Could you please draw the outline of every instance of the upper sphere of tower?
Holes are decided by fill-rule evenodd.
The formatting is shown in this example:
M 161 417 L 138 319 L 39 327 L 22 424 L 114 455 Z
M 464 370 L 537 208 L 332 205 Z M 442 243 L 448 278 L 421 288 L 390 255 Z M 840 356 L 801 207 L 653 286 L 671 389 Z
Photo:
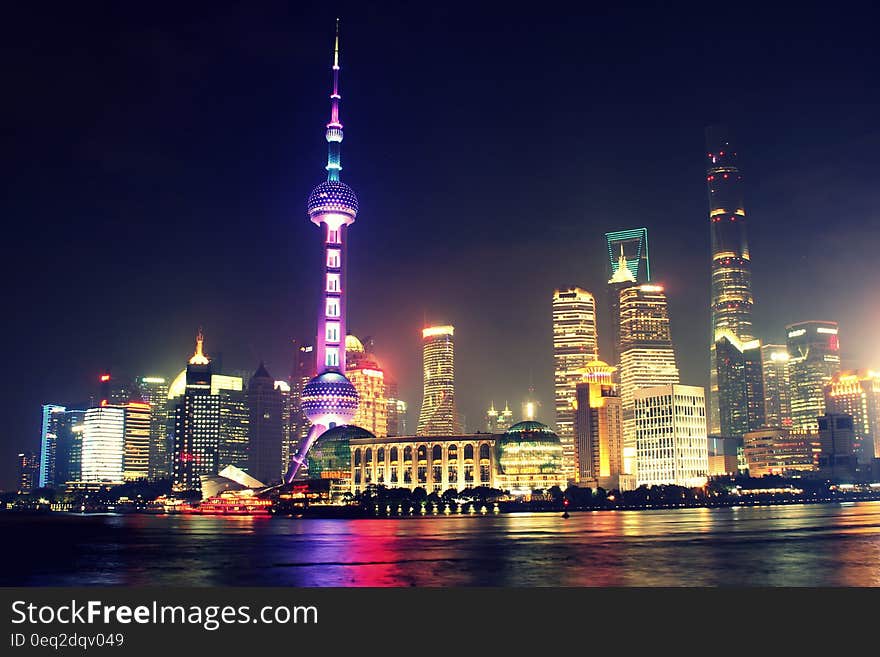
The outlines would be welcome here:
M 340 181 L 325 181 L 316 186 L 309 196 L 307 207 L 308 213 L 313 220 L 319 216 L 326 213 L 342 214 L 348 218 L 347 223 L 353 223 L 358 210 L 358 200 L 353 190 L 347 185 Z

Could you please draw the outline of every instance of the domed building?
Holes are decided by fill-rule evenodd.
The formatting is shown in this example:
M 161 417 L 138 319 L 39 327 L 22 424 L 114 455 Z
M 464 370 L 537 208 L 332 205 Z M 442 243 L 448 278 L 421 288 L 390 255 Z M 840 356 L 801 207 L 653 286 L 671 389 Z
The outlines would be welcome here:
M 332 501 L 339 501 L 345 492 L 351 492 L 352 454 L 350 446 L 351 439 L 375 439 L 374 435 L 365 429 L 354 425 L 339 425 L 324 432 L 310 449 L 307 459 L 308 463 L 308 475 L 310 479 L 331 479 L 330 493 Z
M 547 426 L 537 421 L 523 421 L 512 426 L 497 439 L 496 447 L 500 486 L 516 494 L 528 494 L 535 490 L 558 486 L 564 489 L 567 484 L 563 471 L 563 449 L 559 437 Z

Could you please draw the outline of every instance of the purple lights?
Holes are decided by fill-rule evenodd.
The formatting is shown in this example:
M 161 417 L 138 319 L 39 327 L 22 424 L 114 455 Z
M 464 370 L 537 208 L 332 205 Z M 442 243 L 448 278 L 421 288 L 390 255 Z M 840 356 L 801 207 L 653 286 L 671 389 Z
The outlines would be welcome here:
M 343 214 L 351 218 L 347 223 L 353 222 L 358 210 L 358 200 L 352 189 L 344 183 L 339 181 L 325 181 L 316 186 L 308 198 L 307 210 L 311 218 L 320 220 L 320 215 L 329 213 L 338 214 Z
M 348 424 L 354 419 L 358 406 L 358 394 L 352 383 L 343 375 L 336 372 L 327 371 L 311 379 L 303 389 L 301 397 L 302 408 L 307 418 L 314 424 L 322 424 L 328 427 L 343 424 Z

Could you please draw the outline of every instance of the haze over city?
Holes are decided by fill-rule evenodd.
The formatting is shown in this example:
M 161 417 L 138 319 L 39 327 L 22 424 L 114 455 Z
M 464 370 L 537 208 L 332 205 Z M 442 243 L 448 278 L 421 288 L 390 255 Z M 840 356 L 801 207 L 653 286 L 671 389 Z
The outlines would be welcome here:
M 22 65 L 8 73 L 19 92 L 8 100 L 13 132 L 5 177 L 11 182 L 6 214 L 14 223 L 4 260 L 11 312 L 5 397 L 12 409 L 3 441 L 0 487 L 13 484 L 15 452 L 38 446 L 40 404 L 86 400 L 105 368 L 122 377 L 157 374 L 171 378 L 183 368 L 201 325 L 207 352 L 229 369 L 254 371 L 261 359 L 276 378 L 286 378 L 292 366 L 292 339 L 311 340 L 318 298 L 318 235 L 305 213 L 304 200 L 323 174 L 329 30 L 335 12 L 345 17 L 345 179 L 357 189 L 361 210 L 349 234 L 348 332 L 374 338 L 379 361 L 399 383 L 414 427 L 421 398 L 421 327 L 434 322 L 456 325 L 456 401 L 470 430 L 480 429 L 488 402 L 509 403 L 517 414 L 531 381 L 542 404 L 541 420 L 554 423 L 550 300 L 555 287 L 576 284 L 596 294 L 601 356 L 610 348 L 605 231 L 647 226 L 653 278 L 666 286 L 682 383 L 708 384 L 709 250 L 703 128 L 710 123 L 727 122 L 738 146 L 749 222 L 756 336 L 781 343 L 785 324 L 808 318 L 839 321 L 843 368 L 880 366 L 877 243 L 880 237 L 873 163 L 880 141 L 875 117 L 877 56 L 868 24 L 803 8 L 787 16 L 741 11 L 722 17 L 621 9 L 544 15 L 446 7 L 416 8 L 395 16 L 357 7 L 314 12 L 306 18 L 281 2 L 258 8 L 220 8 L 209 16 L 183 7 L 172 16 L 125 7 L 76 9 L 41 18 L 40 38 L 13 35 L 7 60 Z

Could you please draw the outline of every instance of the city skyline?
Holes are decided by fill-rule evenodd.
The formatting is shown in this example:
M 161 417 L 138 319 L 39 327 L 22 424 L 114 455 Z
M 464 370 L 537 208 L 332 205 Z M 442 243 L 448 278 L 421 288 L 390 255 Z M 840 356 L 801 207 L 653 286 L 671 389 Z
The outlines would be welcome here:
M 479 425 L 487 401 L 506 397 L 514 407 L 526 396 L 532 377 L 544 413 L 538 419 L 552 425 L 552 363 L 548 297 L 553 288 L 572 283 L 592 292 L 596 299 L 599 328 L 599 357 L 608 358 L 610 309 L 605 302 L 604 232 L 647 225 L 651 234 L 652 273 L 667 286 L 673 337 L 684 383 L 706 385 L 705 350 L 708 322 L 708 236 L 705 227 L 705 196 L 699 185 L 686 180 L 702 163 L 701 130 L 714 116 L 692 118 L 679 134 L 684 144 L 673 159 L 680 164 L 691 158 L 674 176 L 666 171 L 658 172 L 658 181 L 672 181 L 689 195 L 686 204 L 673 203 L 676 213 L 687 216 L 674 222 L 663 212 L 641 220 L 633 215 L 651 204 L 614 198 L 614 186 L 601 193 L 599 203 L 620 203 L 620 216 L 612 216 L 610 211 L 591 212 L 581 194 L 594 186 L 587 181 L 560 194 L 552 203 L 578 203 L 584 218 L 553 232 L 553 248 L 562 252 L 564 263 L 554 263 L 539 239 L 540 251 L 551 267 L 536 276 L 534 266 L 527 277 L 512 271 L 509 280 L 492 269 L 512 256 L 526 259 L 527 248 L 542 220 L 537 211 L 529 218 L 519 215 L 514 223 L 521 237 L 507 235 L 490 244 L 478 239 L 481 256 L 474 267 L 475 251 L 466 244 L 467 233 L 461 233 L 478 204 L 466 217 L 446 224 L 450 241 L 461 240 L 461 250 L 448 265 L 452 280 L 436 281 L 437 270 L 430 268 L 432 279 L 410 259 L 384 261 L 378 257 L 390 247 L 418 244 L 428 251 L 419 256 L 427 261 L 441 257 L 424 232 L 399 238 L 399 216 L 406 214 L 401 207 L 395 211 L 387 187 L 383 188 L 368 165 L 370 135 L 352 136 L 357 146 L 351 156 L 359 190 L 367 190 L 371 208 L 368 219 L 372 235 L 353 236 L 359 249 L 348 264 L 349 271 L 376 270 L 364 283 L 352 282 L 348 333 L 376 336 L 377 355 L 400 385 L 400 397 L 410 403 L 409 423 L 414 421 L 421 389 L 419 331 L 425 326 L 424 320 L 455 324 L 457 357 L 456 396 L 470 425 Z M 38 448 L 39 432 L 37 414 L 42 403 L 74 403 L 85 395 L 99 371 L 123 372 L 129 376 L 170 376 L 179 370 L 195 326 L 204 325 L 213 345 L 212 356 L 224 353 L 224 365 L 253 370 L 261 359 L 274 374 L 287 375 L 294 359 L 292 338 L 308 339 L 316 305 L 309 299 L 297 300 L 297 294 L 309 298 L 315 285 L 310 255 L 314 241 L 298 223 L 299 207 L 313 177 L 284 176 L 284 212 L 275 213 L 263 206 L 263 224 L 247 222 L 257 235 L 245 241 L 241 261 L 252 264 L 251 251 L 275 253 L 268 231 L 287 247 L 295 239 L 291 253 L 302 253 L 300 264 L 295 257 L 279 271 L 292 270 L 296 283 L 284 282 L 279 275 L 249 278 L 249 287 L 259 286 L 255 302 L 239 287 L 237 292 L 219 297 L 206 289 L 206 285 L 229 284 L 222 275 L 225 266 L 238 276 L 247 271 L 247 264 L 232 267 L 230 253 L 207 248 L 196 260 L 210 275 L 207 282 L 196 278 L 192 295 L 182 295 L 182 305 L 165 313 L 131 308 L 126 316 L 119 305 L 100 322 L 94 317 L 97 299 L 80 300 L 84 321 L 74 322 L 81 335 L 69 336 L 47 355 L 38 352 L 34 370 L 50 380 L 39 380 L 27 373 L 28 394 L 12 394 L 17 410 L 10 437 L 4 441 L 5 463 L 11 463 L 16 453 Z M 840 324 L 844 369 L 877 367 L 879 355 L 869 329 L 877 309 L 855 307 L 853 299 L 860 295 L 868 300 L 878 273 L 834 287 L 827 272 L 835 272 L 835 260 L 859 260 L 865 246 L 858 240 L 845 241 L 834 235 L 848 224 L 837 220 L 830 234 L 801 225 L 813 242 L 829 235 L 832 241 L 821 249 L 796 249 L 798 236 L 786 239 L 786 250 L 798 251 L 802 266 L 796 267 L 779 253 L 787 225 L 773 211 L 772 196 L 780 194 L 779 177 L 767 176 L 774 164 L 774 152 L 762 143 L 761 130 L 768 127 L 746 109 L 747 120 L 729 121 L 749 165 L 743 167 L 757 189 L 746 187 L 750 219 L 750 244 L 755 255 L 752 287 L 756 297 L 754 334 L 766 343 L 783 343 L 785 325 L 817 318 L 834 320 Z M 345 97 L 365 112 L 369 86 L 385 72 L 371 68 L 366 36 L 349 29 L 356 53 L 358 77 Z M 307 124 L 322 113 L 320 98 L 325 86 L 308 71 L 309 87 L 302 100 L 287 97 L 286 112 L 300 104 L 299 111 L 309 114 Z M 306 141 L 314 132 L 304 128 L 301 151 L 285 146 L 287 165 L 311 172 L 317 140 Z M 671 235 L 683 226 L 693 238 L 693 255 L 682 255 L 675 244 L 680 235 Z M 489 314 L 484 309 L 486 285 L 496 288 L 502 280 L 505 288 Z M 402 302 L 380 314 L 370 307 L 385 296 Z M 809 278 L 814 268 L 826 286 L 818 301 Z M 414 280 L 398 282 L 393 267 L 398 264 L 413 270 Z M 403 283 L 422 290 L 416 305 L 399 286 Z M 326 33 L 326 26 L 313 30 L 306 45 L 318 44 Z M 275 308 L 273 313 L 254 312 L 254 319 L 237 317 L 240 310 Z M 296 77 L 299 63 L 289 62 L 278 75 Z M 869 205 L 870 193 L 850 200 L 856 209 Z M 538 180 L 528 198 L 542 199 L 543 184 Z M 521 162 L 526 171 L 543 169 L 536 159 Z M 379 155 L 378 168 L 384 166 L 385 175 L 398 170 Z M 23 321 L 38 340 L 46 328 Z M 443 186 L 437 181 L 423 182 L 422 194 Z M 184 230 L 212 231 L 212 224 L 198 223 Z M 160 262 L 146 262 L 143 268 L 149 273 L 164 267 Z M 457 287 L 463 278 L 474 279 L 474 288 L 466 290 Z M 63 288 L 82 280 L 84 273 L 75 271 Z M 581 167 L 584 179 L 597 170 L 595 163 Z M 620 171 L 618 185 L 638 185 Z M 649 149 L 636 155 L 646 162 L 656 161 Z M 789 135 L 789 145 L 809 141 L 803 136 Z M 118 254 L 107 253 L 109 265 L 119 267 Z M 221 223 L 217 231 L 230 239 L 229 224 Z M 507 182 L 496 194 L 501 197 L 516 185 Z M 301 62 L 303 70 L 312 67 L 317 55 Z M 53 286 L 42 270 L 35 280 Z M 805 193 L 799 181 L 789 181 L 790 188 Z M 828 183 L 826 193 L 841 193 L 840 187 Z M 367 111 L 363 122 L 376 119 L 375 109 Z M 585 128 L 575 141 L 596 135 Z M 291 304 L 295 307 L 279 317 L 277 309 Z M 13 474 L 0 469 L 3 481 L 11 481 Z M 142 252 L 148 255 L 161 247 L 155 243 Z M 435 151 L 428 147 L 418 156 L 425 158 Z M 58 264 L 47 264 L 47 272 L 57 272 Z M 522 305 L 510 305 L 515 299 L 528 310 L 523 319 Z M 79 260 L 67 264 L 68 269 L 77 269 Z M 216 236 L 207 235 L 208 244 L 215 244 Z M 110 288 L 111 292 L 123 294 L 124 288 Z M 873 230 L 864 216 L 864 230 Z M 212 160 L 222 155 L 210 149 Z M 271 316 L 271 323 L 254 321 Z M 776 165 L 784 151 L 775 152 Z M 512 314 L 518 318 L 515 324 L 507 320 Z M 797 214 L 786 209 L 781 217 Z M 848 270 L 840 266 L 838 279 Z M 160 300 L 169 303 L 167 291 Z M 479 272 L 492 272 L 483 279 Z M 316 47 L 318 55 L 327 49 Z

